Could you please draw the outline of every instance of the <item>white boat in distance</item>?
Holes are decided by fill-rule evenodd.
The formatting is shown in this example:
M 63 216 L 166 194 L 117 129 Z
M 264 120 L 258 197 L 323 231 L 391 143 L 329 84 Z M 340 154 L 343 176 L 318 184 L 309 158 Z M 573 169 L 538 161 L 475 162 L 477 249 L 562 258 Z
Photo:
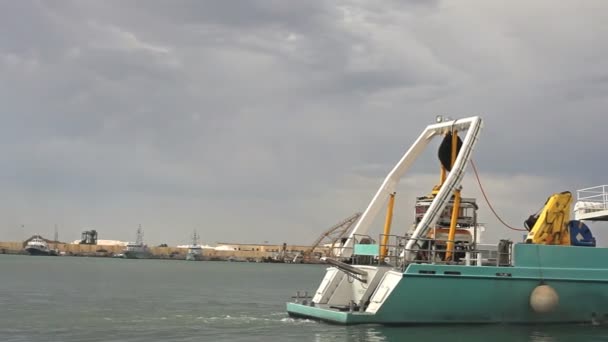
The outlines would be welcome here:
M 51 254 L 51 250 L 49 248 L 47 241 L 43 239 L 40 235 L 35 235 L 26 245 L 25 250 L 31 255 L 49 255 Z
M 185 259 L 189 261 L 199 261 L 203 259 L 203 252 L 202 247 L 199 243 L 199 237 L 196 231 L 194 231 L 193 234 L 193 238 L 192 245 L 188 246 L 188 250 Z
M 152 254 L 148 249 L 147 245 L 143 244 L 143 233 L 140 225 L 137 230 L 136 238 L 136 242 L 129 242 L 123 252 L 123 258 L 130 259 L 145 259 L 150 258 Z

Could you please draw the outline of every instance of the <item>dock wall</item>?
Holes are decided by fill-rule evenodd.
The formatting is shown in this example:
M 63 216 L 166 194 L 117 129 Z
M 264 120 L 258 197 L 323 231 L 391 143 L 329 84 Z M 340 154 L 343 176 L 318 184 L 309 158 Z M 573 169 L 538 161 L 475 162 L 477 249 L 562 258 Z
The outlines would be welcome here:
M 266 259 L 274 257 L 284 247 L 281 245 L 267 245 L 237 244 L 221 243 L 222 249 L 210 249 L 204 248 L 202 253 L 206 260 L 212 260 L 243 259 L 254 260 Z M 57 250 L 67 255 L 80 256 L 90 256 L 107 257 L 122 253 L 125 247 L 118 245 L 90 245 L 82 244 L 50 243 L 49 248 Z M 148 247 L 154 258 L 171 258 L 180 259 L 185 258 L 187 252 L 187 248 L 169 247 Z M 0 241 L 0 254 L 24 254 L 25 242 L 4 242 Z M 309 246 L 295 245 L 287 245 L 285 248 L 286 252 L 293 254 L 300 253 L 310 248 Z M 319 247 L 315 252 L 325 254 L 327 250 Z

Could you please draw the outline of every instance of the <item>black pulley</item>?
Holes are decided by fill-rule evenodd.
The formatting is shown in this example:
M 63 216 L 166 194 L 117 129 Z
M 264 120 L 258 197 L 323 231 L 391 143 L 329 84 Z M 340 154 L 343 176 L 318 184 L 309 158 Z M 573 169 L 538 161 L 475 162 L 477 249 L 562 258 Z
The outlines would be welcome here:
M 533 214 L 529 216 L 529 218 L 524 221 L 524 225 L 527 230 L 529 231 L 533 228 L 537 221 L 539 217 L 537 214 Z
M 451 164 L 452 142 L 452 134 L 450 131 L 444 138 L 442 142 L 439 147 L 438 154 L 439 159 L 442 165 L 447 171 L 451 171 Z M 456 156 L 457 156 L 462 146 L 462 140 L 457 135 L 457 141 Z

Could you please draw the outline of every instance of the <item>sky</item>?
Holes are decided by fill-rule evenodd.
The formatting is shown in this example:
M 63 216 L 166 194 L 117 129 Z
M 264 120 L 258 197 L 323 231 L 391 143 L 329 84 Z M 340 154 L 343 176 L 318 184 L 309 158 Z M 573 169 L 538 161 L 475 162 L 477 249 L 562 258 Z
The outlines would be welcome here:
M 554 1 L 278 1 L 22 1 L 0 1 L 0 241 L 19 241 L 37 233 L 52 238 L 55 225 L 63 242 L 77 240 L 84 229 L 97 229 L 100 239 L 134 240 L 137 227 L 141 224 L 147 244 L 187 244 L 194 229 L 205 243 L 228 242 L 309 244 L 328 228 L 356 211 L 363 211 L 389 171 L 426 126 L 439 114 L 456 118 L 480 115 L 485 125 L 473 157 L 492 205 L 510 225 L 520 227 L 524 219 L 538 210 L 552 193 L 606 184 L 605 134 L 608 122 L 608 23 L 605 19 L 607 1 L 558 2 Z M 427 194 L 439 178 L 435 144 L 402 180 L 397 195 L 393 233 L 404 233 L 412 223 L 414 197 Z M 486 223 L 488 244 L 505 237 L 520 241 L 523 233 L 508 230 L 489 212 L 470 171 L 463 182 L 463 197 L 478 197 L 480 221 Z M 601 241 L 608 240 L 607 225 L 590 225 Z

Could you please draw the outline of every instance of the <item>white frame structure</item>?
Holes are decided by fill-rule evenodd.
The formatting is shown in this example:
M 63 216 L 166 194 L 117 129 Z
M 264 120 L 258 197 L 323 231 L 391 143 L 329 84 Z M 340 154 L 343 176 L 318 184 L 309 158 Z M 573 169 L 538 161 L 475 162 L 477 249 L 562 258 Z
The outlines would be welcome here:
M 443 210 L 448 201 L 449 196 L 451 196 L 460 184 L 483 125 L 480 117 L 475 116 L 467 118 L 442 122 L 427 126 L 415 142 L 403 156 L 386 178 L 362 215 L 339 253 L 339 257 L 348 257 L 352 256 L 355 235 L 367 235 L 371 225 L 388 199 L 391 193 L 395 192 L 397 186 L 401 178 L 419 156 L 434 137 L 443 135 L 454 130 L 461 132 L 466 130 L 467 132 L 455 162 L 444 183 L 416 228 L 406 245 L 406 251 L 411 251 L 418 238 L 424 235 L 435 223 L 439 215 Z M 405 258 L 409 257 L 406 252 Z

